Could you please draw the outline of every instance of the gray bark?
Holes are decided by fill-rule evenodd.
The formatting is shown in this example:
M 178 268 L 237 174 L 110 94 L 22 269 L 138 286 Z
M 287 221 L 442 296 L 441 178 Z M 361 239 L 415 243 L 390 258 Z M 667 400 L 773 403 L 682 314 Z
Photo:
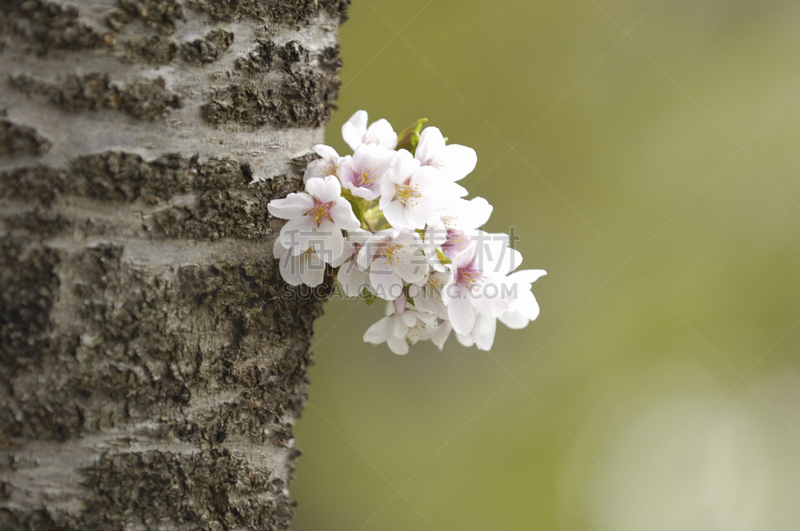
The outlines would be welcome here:
M 294 505 L 286 490 L 297 455 L 292 428 L 305 402 L 312 323 L 321 310 L 318 297 L 297 297 L 282 281 L 269 249 L 282 223 L 266 214 L 269 200 L 300 189 L 311 146 L 319 142 L 339 87 L 337 30 L 350 0 L 110 0 L 106 6 L 86 0 L 0 0 L 0 530 L 287 529 Z

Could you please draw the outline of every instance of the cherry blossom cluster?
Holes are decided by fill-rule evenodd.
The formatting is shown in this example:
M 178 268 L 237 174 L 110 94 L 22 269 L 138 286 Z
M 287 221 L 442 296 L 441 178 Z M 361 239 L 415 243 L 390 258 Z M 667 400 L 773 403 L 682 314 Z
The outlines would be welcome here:
M 325 282 L 326 274 L 336 277 L 342 292 L 349 297 L 362 297 L 369 305 L 381 299 L 386 301 L 386 315 L 365 332 L 364 341 L 377 344 L 386 342 L 393 353 L 406 354 L 411 344 L 430 339 L 440 350 L 452 331 L 461 344 L 489 351 L 493 343 L 498 319 L 510 328 L 521 329 L 538 316 L 540 310 L 530 285 L 546 272 L 542 270 L 515 271 L 522 261 L 521 254 L 510 246 L 510 235 L 488 233 L 481 230 L 494 209 L 484 198 L 464 199 L 468 191 L 457 183 L 474 169 L 478 159 L 473 149 L 457 144 L 448 144 L 437 127 L 424 127 L 424 118 L 398 135 L 384 118 L 369 125 L 366 111 L 358 111 L 343 125 L 342 136 L 354 153 L 343 156 L 327 145 L 314 146 L 320 158 L 309 163 L 304 176 L 305 191 L 269 202 L 268 209 L 273 216 L 287 220 L 274 244 L 273 253 L 280 262 L 281 275 L 289 285 L 317 287 Z

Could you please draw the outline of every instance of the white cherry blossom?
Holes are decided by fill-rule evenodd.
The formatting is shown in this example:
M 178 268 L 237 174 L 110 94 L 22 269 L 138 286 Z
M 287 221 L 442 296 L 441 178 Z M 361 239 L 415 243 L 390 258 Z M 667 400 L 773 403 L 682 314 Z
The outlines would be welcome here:
M 371 237 L 370 232 L 359 229 L 348 232 L 344 242 L 344 246 L 343 259 L 337 275 L 337 279 L 347 297 L 356 297 L 360 296 L 364 288 L 371 288 L 368 269 L 363 269 L 358 265 L 357 258 L 362 247 Z
M 309 179 L 306 183 L 306 193 L 291 193 L 286 198 L 271 201 L 268 205 L 268 210 L 273 216 L 289 220 L 281 230 L 279 240 L 282 246 L 289 250 L 292 255 L 302 254 L 312 247 L 328 263 L 343 252 L 344 240 L 341 230 L 353 230 L 360 227 L 360 223 L 354 214 L 350 203 L 341 196 L 341 187 L 336 177 L 329 176 L 322 178 Z
M 508 277 L 508 281 L 516 287 L 516 293 L 517 297 L 511 301 L 507 312 L 498 317 L 503 324 L 512 329 L 520 329 L 525 327 L 539 316 L 540 309 L 535 297 L 531 290 L 533 282 L 542 276 L 546 275 L 545 270 L 524 270 L 512 273 Z
M 428 339 L 441 350 L 452 332 L 460 344 L 488 350 L 493 346 L 498 320 L 513 329 L 523 328 L 539 316 L 539 306 L 530 288 L 545 272 L 541 270 L 516 270 L 521 263 L 521 254 L 509 247 L 509 236 L 481 231 L 494 208 L 481 196 L 466 201 L 467 190 L 456 183 L 476 168 L 477 157 L 473 149 L 456 144 L 448 145 L 437 127 L 423 128 L 424 119 L 407 129 L 401 150 L 394 129 L 385 119 L 369 124 L 366 111 L 358 111 L 343 126 L 342 135 L 354 153 L 341 156 L 332 147 L 320 143 L 313 147 L 319 158 L 309 163 L 304 174 L 305 192 L 289 194 L 286 198 L 273 200 L 267 205 L 271 215 L 288 220 L 273 243 L 273 256 L 279 261 L 281 277 L 290 285 L 324 286 L 327 271 L 336 278 L 345 296 L 361 297 L 371 304 L 377 297 L 388 301 L 386 316 L 368 328 L 363 340 L 375 344 L 386 343 L 396 354 L 407 354 L 409 346 Z M 417 143 L 408 131 L 420 132 Z
M 327 176 L 336 176 L 341 158 L 338 154 L 332 147 L 322 144 L 314 145 L 314 150 L 321 158 L 311 161 L 307 167 L 304 174 L 304 183 L 313 178 L 323 178 Z
M 474 170 L 477 163 L 477 156 L 474 149 L 457 144 L 446 145 L 445 139 L 437 127 L 427 127 L 422 132 L 415 153 L 415 157 L 423 166 L 435 168 L 450 181 L 458 181 Z
M 478 230 L 478 237 L 466 251 L 454 257 L 451 266 L 454 281 L 447 288 L 443 297 L 448 310 L 448 316 L 459 341 L 466 345 L 476 344 L 480 350 L 489 350 L 493 344 L 497 318 L 516 326 L 524 320 L 534 320 L 538 315 L 538 306 L 530 290 L 531 283 L 546 272 L 539 270 L 528 270 L 509 275 L 521 262 L 521 254 L 508 247 L 508 236 L 503 234 L 489 234 Z
M 362 270 L 368 270 L 371 284 L 377 296 L 386 300 L 394 300 L 404 292 L 404 283 L 414 283 L 423 279 L 428 271 L 426 260 L 422 252 L 421 239 L 417 233 L 410 231 L 404 231 L 397 229 L 387 229 L 378 232 L 371 236 L 360 249 L 357 259 L 357 263 Z
M 424 167 L 406 150 L 400 150 L 391 169 L 385 176 L 381 186 L 380 208 L 388 222 L 394 227 L 414 229 L 422 229 L 428 224 L 438 220 L 445 206 L 466 195 L 468 191 L 457 184 L 442 177 L 436 169 Z
M 368 126 L 368 115 L 366 111 L 360 110 L 355 113 L 342 127 L 342 136 L 346 143 L 355 151 L 359 145 L 365 144 L 378 146 L 392 151 L 397 145 L 397 135 L 388 121 L 382 118 Z
M 462 199 L 445 209 L 439 220 L 426 227 L 425 238 L 426 245 L 438 248 L 448 256 L 455 256 L 468 248 L 478 228 L 487 222 L 493 210 L 492 206 L 482 197 L 476 197 L 469 201 Z M 429 253 L 431 257 L 436 259 L 436 263 L 432 264 L 435 268 L 439 261 L 437 253 Z
M 437 327 L 437 320 L 435 316 L 426 312 L 421 312 L 407 305 L 405 297 L 401 297 L 387 304 L 385 317 L 374 324 L 366 331 L 363 338 L 365 342 L 369 342 L 377 345 L 386 342 L 389 347 L 395 354 L 404 355 L 409 352 L 409 344 L 413 345 L 421 340 L 430 338 L 433 332 Z
M 392 166 L 396 157 L 396 152 L 384 149 L 371 145 L 364 144 L 357 147 L 352 157 L 348 156 L 342 158 L 339 163 L 337 175 L 343 187 L 351 191 L 353 195 L 372 201 L 380 196 L 381 186 L 386 174 Z
M 434 314 L 437 318 L 444 319 L 448 319 L 448 312 L 444 302 L 443 295 L 446 289 L 452 282 L 453 278 L 450 271 L 431 271 L 425 278 L 418 282 L 409 286 L 409 294 L 413 301 L 416 308 Z
M 315 287 L 323 283 L 326 263 L 313 247 L 298 255 L 293 254 L 281 244 L 280 239 L 276 239 L 273 246 L 273 254 L 275 258 L 280 260 L 280 272 L 283 279 L 289 284 L 293 286 L 304 284 Z M 333 267 L 338 267 L 345 257 L 341 256 L 333 258 L 330 262 Z

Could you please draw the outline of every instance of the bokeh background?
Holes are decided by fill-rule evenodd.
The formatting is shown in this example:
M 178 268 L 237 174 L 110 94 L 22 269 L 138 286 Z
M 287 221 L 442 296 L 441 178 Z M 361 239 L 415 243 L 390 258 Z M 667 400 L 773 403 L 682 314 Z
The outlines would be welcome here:
M 472 146 L 479 154 L 478 168 L 461 183 L 496 207 L 487 229 L 497 233 L 515 226 L 526 266 L 550 272 L 534 285 L 542 316 L 523 331 L 500 327 L 491 353 L 461 347 L 452 337 L 443 352 L 422 344 L 403 357 L 361 342 L 363 332 L 384 310 L 358 301 L 331 301 L 317 324 L 310 402 L 296 430 L 302 452 L 291 493 L 299 502 L 292 529 L 304 530 L 789 530 L 800 529 L 800 155 L 800 4 L 795 0 L 403 0 L 355 0 L 340 34 L 344 64 L 339 107 L 327 130 L 327 142 L 346 153 L 339 128 L 356 109 L 367 109 L 371 120 L 385 117 L 399 130 L 425 116 L 453 142 Z

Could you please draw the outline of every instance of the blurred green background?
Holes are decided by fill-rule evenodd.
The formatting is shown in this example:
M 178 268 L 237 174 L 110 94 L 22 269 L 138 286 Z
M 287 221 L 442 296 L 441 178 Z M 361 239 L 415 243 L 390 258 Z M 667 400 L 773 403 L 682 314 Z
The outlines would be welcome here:
M 290 492 L 298 501 L 293 530 L 789 530 L 800 529 L 800 239 L 800 4 L 795 0 L 565 0 L 532 1 L 354 0 L 348 21 L 340 30 L 343 64 L 340 104 L 327 130 L 327 142 L 345 153 L 339 128 L 356 109 L 367 109 L 371 120 L 387 118 L 398 131 L 424 115 L 453 142 L 473 147 L 480 157 L 476 170 L 460 183 L 496 207 L 487 229 L 495 233 L 516 227 L 527 268 L 545 268 L 549 274 L 533 285 L 542 315 L 523 331 L 500 327 L 491 353 L 463 348 L 452 337 L 442 353 L 426 343 L 402 357 L 360 341 L 363 333 L 384 311 L 357 301 L 331 301 L 317 324 L 310 402 L 297 426 L 298 447 L 303 451 Z

